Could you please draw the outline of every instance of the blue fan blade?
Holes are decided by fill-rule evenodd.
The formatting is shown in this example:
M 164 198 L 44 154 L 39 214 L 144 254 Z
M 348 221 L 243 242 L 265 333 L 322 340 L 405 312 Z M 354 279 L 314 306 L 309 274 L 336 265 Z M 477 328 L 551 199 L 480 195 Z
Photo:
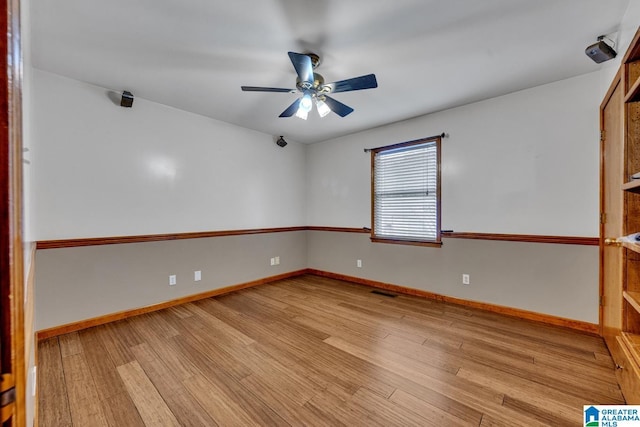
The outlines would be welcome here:
M 301 82 L 314 82 L 313 69 L 312 62 L 310 57 L 306 55 L 293 52 L 287 52 L 299 78 Z
M 330 108 L 334 112 L 343 118 L 355 110 L 354 109 L 328 96 L 325 96 L 325 102 Z
M 332 88 L 331 93 L 335 93 L 342 92 L 360 90 L 374 88 L 378 87 L 376 78 L 374 74 L 371 74 L 335 82 L 324 85 Z
M 296 113 L 299 107 L 299 105 L 301 101 L 301 99 L 299 98 L 290 105 L 286 110 L 281 113 L 279 117 L 290 117 Z
M 294 93 L 298 91 L 295 89 L 278 88 L 266 87 L 243 86 L 242 86 L 241 87 L 242 91 L 248 91 L 269 92 L 275 92 L 290 93 Z

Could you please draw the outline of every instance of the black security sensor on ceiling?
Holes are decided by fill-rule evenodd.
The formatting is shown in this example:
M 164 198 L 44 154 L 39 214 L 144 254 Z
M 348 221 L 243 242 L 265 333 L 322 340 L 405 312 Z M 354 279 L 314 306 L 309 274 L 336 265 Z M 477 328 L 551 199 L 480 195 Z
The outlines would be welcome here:
M 284 140 L 283 136 L 280 136 L 276 142 L 277 145 L 281 147 L 285 147 L 288 143 Z
M 122 107 L 131 108 L 134 100 L 134 97 L 132 93 L 128 91 L 123 91 L 120 104 Z
M 599 36 L 596 43 L 587 47 L 585 50 L 586 55 L 590 57 L 593 61 L 597 63 L 601 63 L 607 61 L 616 57 L 617 53 L 615 50 L 604 41 L 605 36 Z

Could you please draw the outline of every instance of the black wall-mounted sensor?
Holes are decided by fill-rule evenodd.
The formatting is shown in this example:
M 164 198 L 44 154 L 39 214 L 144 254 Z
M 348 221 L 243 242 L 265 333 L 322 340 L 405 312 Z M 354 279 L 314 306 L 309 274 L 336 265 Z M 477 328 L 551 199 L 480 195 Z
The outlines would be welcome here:
M 134 97 L 132 93 L 128 91 L 123 91 L 120 105 L 123 107 L 131 108 L 134 100 Z
M 615 58 L 617 54 L 615 50 L 606 43 L 604 42 L 603 37 L 599 37 L 598 42 L 594 44 L 589 46 L 585 49 L 585 53 L 596 63 L 601 63 L 609 60 Z
M 288 143 L 284 140 L 283 136 L 280 136 L 278 140 L 276 142 L 277 145 L 281 147 L 285 147 Z

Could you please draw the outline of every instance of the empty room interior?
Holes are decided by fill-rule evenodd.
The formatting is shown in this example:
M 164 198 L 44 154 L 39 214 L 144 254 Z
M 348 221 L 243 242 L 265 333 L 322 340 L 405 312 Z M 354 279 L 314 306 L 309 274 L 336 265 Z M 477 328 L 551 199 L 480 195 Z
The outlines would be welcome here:
M 397 426 L 587 426 L 598 405 L 640 405 L 640 99 L 640 3 L 633 0 L 350 1 L 324 0 L 153 1 L 10 1 L 8 25 L 19 22 L 6 44 L 9 96 L 9 150 L 20 161 L 3 165 L 11 191 L 2 201 L 17 220 L 6 219 L 13 268 L 2 273 L 9 288 L 10 313 L 12 398 L 2 413 L 11 426 Z

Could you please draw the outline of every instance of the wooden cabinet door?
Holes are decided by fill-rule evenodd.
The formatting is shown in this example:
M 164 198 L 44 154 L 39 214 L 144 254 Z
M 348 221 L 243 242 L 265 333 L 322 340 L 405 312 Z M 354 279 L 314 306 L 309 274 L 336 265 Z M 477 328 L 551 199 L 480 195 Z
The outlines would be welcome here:
M 601 219 L 600 234 L 601 238 L 600 255 L 600 282 L 602 299 L 600 317 L 602 333 L 610 350 L 614 353 L 617 345 L 616 336 L 620 333 L 622 326 L 622 289 L 624 277 L 623 258 L 623 248 L 614 244 L 605 244 L 605 239 L 614 239 L 623 235 L 623 217 L 624 195 L 621 189 L 624 177 L 623 161 L 624 157 L 623 88 L 618 77 L 601 106 Z

